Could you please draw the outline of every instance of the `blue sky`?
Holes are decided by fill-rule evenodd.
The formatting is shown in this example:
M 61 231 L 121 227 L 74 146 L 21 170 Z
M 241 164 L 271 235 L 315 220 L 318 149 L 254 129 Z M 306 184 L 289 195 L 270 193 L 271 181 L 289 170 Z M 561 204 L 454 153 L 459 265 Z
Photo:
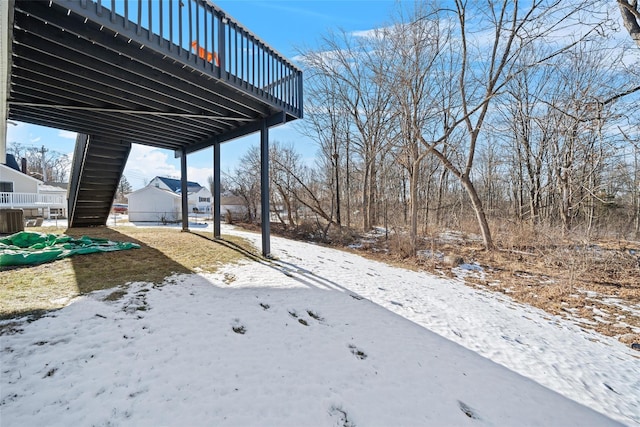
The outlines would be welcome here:
M 389 18 L 396 2 L 392 0 L 322 0 L 228 0 L 213 2 L 271 46 L 290 59 L 296 56 L 298 48 L 313 47 L 327 30 L 340 28 L 349 31 L 367 30 L 384 24 Z M 179 177 L 180 170 L 179 160 L 174 158 L 173 152 L 135 145 L 131 153 L 124 174 L 135 189 L 142 187 L 156 175 Z M 7 143 L 17 142 L 26 146 L 44 146 L 50 150 L 71 155 L 75 142 L 75 133 L 21 123 L 8 125 Z M 315 155 L 316 147 L 309 139 L 298 133 L 293 123 L 270 129 L 270 140 L 292 143 L 303 156 L 310 159 Z M 232 171 L 237 165 L 237 161 L 251 145 L 259 143 L 259 133 L 224 144 L 221 149 L 222 172 Z M 212 149 L 206 149 L 188 156 L 188 178 L 205 185 L 207 177 L 212 174 Z

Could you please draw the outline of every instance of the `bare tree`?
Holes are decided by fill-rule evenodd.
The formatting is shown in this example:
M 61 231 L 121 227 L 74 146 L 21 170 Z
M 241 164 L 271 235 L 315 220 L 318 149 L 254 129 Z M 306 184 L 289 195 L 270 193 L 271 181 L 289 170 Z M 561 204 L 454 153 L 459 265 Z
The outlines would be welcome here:
M 362 187 L 362 229 L 369 230 L 376 221 L 376 207 L 377 163 L 380 152 L 389 141 L 388 136 L 390 120 L 388 109 L 389 97 L 375 79 L 377 69 L 389 66 L 386 58 L 382 56 L 380 51 L 370 49 L 368 39 L 344 32 L 332 33 L 324 37 L 318 49 L 302 52 L 307 71 L 314 79 L 326 79 L 332 83 L 323 86 L 332 90 L 338 111 L 348 115 L 350 143 L 361 159 L 363 172 Z
M 606 159 L 611 148 L 602 130 L 613 119 L 612 112 L 611 94 L 617 92 L 621 82 L 615 78 L 616 74 L 609 67 L 616 60 L 601 50 L 594 48 L 595 43 L 586 43 L 578 46 L 556 61 L 555 66 L 556 72 L 553 91 L 546 94 L 545 101 L 550 108 L 545 121 L 551 135 L 550 153 L 555 187 L 558 197 L 558 210 L 564 230 L 569 231 L 580 216 L 586 221 L 587 230 L 590 230 L 593 224 L 596 204 L 605 202 L 600 194 L 603 187 L 601 178 Z
M 517 2 L 506 1 L 469 4 L 460 0 L 455 1 L 455 22 L 451 20 L 456 36 L 451 39 L 457 46 L 448 50 L 451 59 L 442 62 L 447 65 L 444 82 L 457 81 L 457 90 L 451 92 L 441 105 L 443 131 L 438 134 L 429 135 L 421 131 L 421 141 L 459 181 L 468 195 L 487 249 L 492 249 L 494 245 L 485 209 L 473 180 L 474 164 L 477 148 L 483 137 L 482 132 L 490 111 L 489 106 L 497 102 L 508 82 L 525 69 L 540 65 L 576 44 L 579 40 L 558 47 L 548 55 L 537 54 L 524 57 L 525 48 L 541 41 L 564 25 L 565 20 L 586 10 L 586 5 L 564 5 L 559 2 L 550 3 L 538 1 L 523 6 Z M 591 33 L 587 31 L 581 38 L 587 37 Z
M 504 139 L 506 155 L 510 163 L 516 215 L 519 220 L 528 220 L 534 227 L 542 222 L 544 214 L 543 192 L 548 185 L 545 179 L 547 169 L 551 140 L 555 128 L 550 111 L 554 111 L 547 103 L 546 95 L 553 91 L 555 67 L 546 66 L 525 69 L 511 80 L 506 87 L 507 97 L 504 103 L 497 106 L 505 123 L 494 128 L 494 132 Z
M 348 183 L 350 179 L 349 158 L 349 124 L 347 120 L 348 116 L 345 111 L 337 90 L 336 83 L 333 79 L 329 79 L 321 73 L 320 75 L 308 77 L 305 91 L 307 112 L 304 125 L 299 127 L 301 131 L 316 141 L 320 148 L 320 163 L 330 170 L 328 177 L 328 184 L 332 189 L 333 202 L 336 223 L 340 226 L 342 222 L 342 194 L 345 193 L 347 204 L 347 218 L 349 219 L 350 192 L 344 190 L 341 183 L 343 175 Z
M 119 182 L 116 193 L 116 201 L 119 202 L 126 202 L 126 195 L 132 192 L 132 187 L 128 181 L 125 175 L 122 175 Z
M 44 146 L 40 147 L 27 146 L 13 141 L 8 147 L 8 153 L 14 155 L 19 162 L 22 158 L 26 159 L 27 167 L 27 173 L 37 178 L 47 182 L 53 182 L 64 183 L 68 181 L 70 166 L 70 162 L 68 155 L 47 149 Z
M 640 87 L 630 81 L 624 82 L 624 72 L 614 68 L 623 61 L 609 54 L 605 28 L 609 23 L 606 12 L 598 13 L 601 1 L 589 0 L 578 3 L 539 0 L 528 2 L 499 1 L 468 2 L 457 0 L 449 9 L 422 2 L 398 12 L 390 26 L 356 34 L 332 33 L 324 38 L 318 49 L 304 52 L 310 109 L 305 131 L 320 144 L 319 169 L 297 173 L 296 198 L 325 223 L 342 223 L 345 199 L 347 215 L 361 215 L 363 229 L 370 229 L 381 216 L 387 226 L 389 209 L 399 213 L 392 223 L 408 226 L 412 253 L 416 253 L 419 222 L 428 225 L 431 199 L 436 206 L 436 221 L 450 225 L 474 215 L 487 249 L 495 247 L 489 224 L 490 215 L 503 218 L 514 213 L 534 226 L 546 221 L 569 228 L 576 222 L 591 230 L 611 209 L 612 155 L 617 148 L 609 135 L 618 103 L 625 104 Z
M 322 233 L 323 240 L 326 240 L 328 231 L 331 225 L 337 224 L 334 218 L 333 199 L 331 195 L 331 189 L 324 184 L 325 180 L 321 178 L 318 172 L 309 167 L 299 163 L 299 157 L 295 154 L 291 156 L 277 156 L 273 157 L 273 165 L 283 174 L 287 176 L 287 180 L 279 181 L 279 185 L 283 186 L 283 191 L 291 195 L 296 202 L 295 205 L 300 207 L 304 212 L 303 216 L 307 221 L 310 215 L 315 218 L 315 222 L 318 228 Z
M 255 221 L 258 217 L 258 208 L 260 205 L 260 155 L 257 147 L 251 147 L 249 151 L 242 156 L 239 162 L 241 166 L 237 166 L 231 174 L 225 174 L 225 179 L 231 193 L 243 199 L 247 213 L 248 221 Z
M 640 238 L 640 139 L 636 136 L 635 140 L 626 132 L 619 128 L 622 137 L 632 151 L 631 155 L 625 154 L 619 157 L 623 160 L 619 164 L 622 171 L 621 176 L 614 177 L 616 182 L 623 183 L 629 196 L 628 209 L 629 215 L 628 222 L 631 226 L 634 238 Z
M 419 197 L 419 188 L 422 181 L 421 167 L 423 162 L 431 152 L 420 141 L 421 134 L 430 127 L 436 126 L 440 119 L 439 112 L 434 107 L 436 98 L 441 97 L 442 86 L 433 84 L 436 71 L 435 63 L 448 40 L 448 33 L 442 30 L 437 16 L 437 11 L 418 3 L 407 17 L 403 10 L 399 8 L 395 21 L 392 25 L 373 32 L 371 38 L 373 47 L 379 51 L 394 52 L 386 58 L 389 66 L 377 68 L 378 80 L 391 98 L 391 113 L 398 130 L 393 139 L 397 162 L 405 168 L 409 179 L 409 189 L 408 200 L 410 207 L 409 223 L 410 250 L 415 256 L 417 245 L 418 219 L 419 207 L 422 202 Z
M 300 156 L 295 150 L 291 144 L 284 144 L 274 141 L 270 148 L 270 158 L 272 166 L 270 169 L 270 187 L 276 190 L 272 192 L 272 207 L 283 226 L 288 227 L 297 227 L 297 222 L 298 206 L 296 198 L 296 191 L 299 186 L 297 178 L 302 172 Z M 286 222 L 282 216 L 282 213 L 286 214 Z

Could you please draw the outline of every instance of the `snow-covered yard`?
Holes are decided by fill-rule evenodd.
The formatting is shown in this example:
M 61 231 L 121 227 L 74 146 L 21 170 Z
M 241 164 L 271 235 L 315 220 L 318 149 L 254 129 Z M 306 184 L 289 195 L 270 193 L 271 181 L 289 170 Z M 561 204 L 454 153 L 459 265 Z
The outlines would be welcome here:
M 69 425 L 191 426 L 208 425 L 310 426 L 541 425 L 640 425 L 640 354 L 611 338 L 580 329 L 572 323 L 509 300 L 505 295 L 469 288 L 458 281 L 400 269 L 336 250 L 272 237 L 272 251 L 276 261 L 226 266 L 215 274 L 180 275 L 168 278 L 162 286 L 135 282 L 122 298 L 108 298 L 112 291 L 100 291 L 78 299 L 70 305 L 33 322 L 1 323 L 15 333 L 1 336 L 0 424 L 4 426 Z M 259 243 L 259 235 L 228 228 L 223 230 Z

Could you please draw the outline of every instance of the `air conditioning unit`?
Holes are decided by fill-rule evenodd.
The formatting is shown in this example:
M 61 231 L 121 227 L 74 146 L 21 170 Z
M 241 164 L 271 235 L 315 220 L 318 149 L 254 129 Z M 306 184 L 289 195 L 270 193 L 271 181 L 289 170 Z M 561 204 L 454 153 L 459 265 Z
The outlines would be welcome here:
M 24 218 L 22 209 L 0 209 L 0 234 L 13 234 L 24 230 Z

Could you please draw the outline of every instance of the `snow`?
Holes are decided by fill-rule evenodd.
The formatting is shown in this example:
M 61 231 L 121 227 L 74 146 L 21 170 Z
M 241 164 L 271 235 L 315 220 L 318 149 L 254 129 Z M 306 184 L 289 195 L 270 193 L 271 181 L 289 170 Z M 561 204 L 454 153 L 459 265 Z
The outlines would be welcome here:
M 12 326 L 16 333 L 1 336 L 0 425 L 7 426 L 125 425 L 130 426 L 216 425 L 341 426 L 487 425 L 613 425 L 617 422 L 640 427 L 640 354 L 611 338 L 583 330 L 571 322 L 515 302 L 506 296 L 465 286 L 460 279 L 448 279 L 396 268 L 349 253 L 314 245 L 272 237 L 271 247 L 276 260 L 227 265 L 218 272 L 171 276 L 161 285 L 132 283 L 123 297 L 114 301 L 106 298 L 115 290 L 99 291 L 71 301 L 68 306 L 32 322 L 22 321 Z M 243 236 L 259 245 L 260 235 L 224 227 L 223 232 Z
M 486 275 L 483 268 L 477 263 L 473 263 L 471 264 L 467 263 L 463 263 L 457 267 L 451 269 L 451 271 L 454 275 L 454 276 L 463 281 L 467 277 L 474 277 L 482 280 L 486 280 Z

